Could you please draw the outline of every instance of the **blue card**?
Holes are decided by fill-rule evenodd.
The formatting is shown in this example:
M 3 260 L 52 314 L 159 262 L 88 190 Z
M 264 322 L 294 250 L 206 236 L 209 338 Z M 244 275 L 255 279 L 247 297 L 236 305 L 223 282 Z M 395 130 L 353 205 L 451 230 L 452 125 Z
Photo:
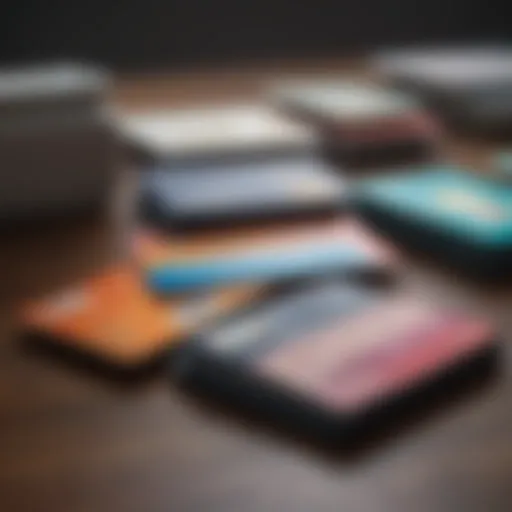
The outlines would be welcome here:
M 182 238 L 170 235 L 152 235 L 154 251 L 137 251 L 150 289 L 159 294 L 179 293 L 205 288 L 235 284 L 267 283 L 298 278 L 306 278 L 328 273 L 352 274 L 379 273 L 388 274 L 395 264 L 396 252 L 355 221 L 338 219 L 297 226 L 265 228 Z

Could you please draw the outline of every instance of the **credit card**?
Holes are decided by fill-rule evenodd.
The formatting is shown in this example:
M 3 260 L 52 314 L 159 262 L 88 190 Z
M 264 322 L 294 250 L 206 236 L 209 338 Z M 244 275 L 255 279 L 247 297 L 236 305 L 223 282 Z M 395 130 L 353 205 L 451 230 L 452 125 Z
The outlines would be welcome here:
M 296 226 L 258 228 L 250 230 L 231 231 L 227 233 L 189 237 L 170 236 L 165 238 L 148 232 L 138 234 L 135 241 L 137 255 L 137 239 L 152 237 L 152 245 L 162 247 L 157 251 L 145 251 L 142 260 L 148 287 L 158 294 L 176 293 L 237 283 L 266 283 L 313 277 L 328 274 L 390 274 L 395 265 L 396 255 L 391 247 L 369 232 L 358 221 L 346 219 L 325 221 Z
M 512 81 L 512 52 L 509 46 L 468 46 L 456 48 L 452 47 L 424 48 L 390 51 L 376 56 L 373 63 L 377 70 L 404 90 L 419 96 L 430 107 L 440 113 L 449 123 L 463 131 L 476 131 L 480 134 L 496 135 L 501 132 L 509 133 L 511 127 L 512 99 L 511 91 Z
M 503 246 L 512 245 L 512 194 L 509 188 L 493 180 L 456 167 L 444 166 L 434 166 L 414 174 L 391 177 L 380 180 L 370 181 L 361 187 L 361 194 L 382 207 L 392 209 L 407 217 L 417 219 L 418 223 L 435 224 L 438 228 L 460 236 L 476 240 L 485 245 Z
M 315 127 L 335 160 L 352 165 L 393 160 L 422 158 L 427 157 L 441 135 L 440 126 L 425 109 L 410 96 L 372 82 L 338 79 L 340 80 L 314 81 L 286 85 L 276 88 L 273 97 L 275 102 L 290 114 Z
M 152 295 L 145 287 L 139 271 L 132 263 L 123 263 L 106 269 L 101 273 L 70 287 L 25 305 L 20 313 L 24 330 L 44 336 L 45 341 L 82 353 L 107 364 L 121 368 L 138 367 L 150 362 L 190 336 L 196 329 L 210 321 L 244 306 L 262 292 L 262 287 L 234 287 L 162 301 Z
M 121 129 L 130 141 L 145 152 L 158 159 L 183 161 L 241 154 L 284 152 L 308 149 L 314 151 L 317 145 L 315 136 L 309 129 L 283 117 L 264 104 L 240 103 L 242 104 L 229 104 L 190 109 L 161 109 L 153 111 L 141 111 L 120 116 Z
M 175 377 L 198 390 L 236 401 L 238 405 L 253 407 L 277 420 L 292 419 L 297 426 L 324 422 L 340 429 L 351 421 L 369 416 L 370 412 L 404 397 L 460 366 L 464 366 L 495 347 L 495 334 L 488 320 L 469 315 L 454 309 L 440 307 L 400 291 L 377 290 L 346 283 L 329 281 L 263 303 L 246 314 L 201 332 L 194 341 L 180 352 L 173 367 Z
M 462 269 L 471 266 L 477 269 L 504 272 L 512 249 L 512 194 L 507 185 L 492 177 L 479 176 L 474 172 L 451 166 L 433 166 L 419 169 L 414 173 L 371 180 L 362 185 L 355 193 L 355 202 L 364 216 L 395 239 L 419 248 L 426 254 L 432 254 Z
M 327 81 L 314 81 L 285 85 L 276 88 L 273 95 L 275 101 L 291 111 L 305 116 L 321 125 L 333 125 L 356 129 L 371 128 L 376 125 L 380 126 L 407 125 L 408 122 L 413 129 L 416 125 L 415 120 L 426 113 L 420 104 L 412 97 L 402 92 L 390 89 L 375 83 L 363 81 L 345 80 L 340 79 Z
M 191 228 L 238 224 L 254 221 L 295 217 L 312 217 L 332 215 L 341 210 L 344 204 L 346 186 L 343 179 L 319 159 L 288 157 L 234 164 L 206 164 L 193 166 L 160 168 L 143 176 L 142 203 L 146 218 L 158 224 L 173 228 Z

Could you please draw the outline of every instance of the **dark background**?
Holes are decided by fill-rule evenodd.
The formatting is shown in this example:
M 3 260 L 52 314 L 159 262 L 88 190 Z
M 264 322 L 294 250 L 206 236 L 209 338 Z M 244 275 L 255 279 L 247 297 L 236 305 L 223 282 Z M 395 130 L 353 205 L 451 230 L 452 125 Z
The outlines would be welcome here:
M 500 40 L 508 34 L 503 2 L 475 0 L 431 0 L 427 1 L 407 0 L 187 0 L 81 0 L 7 0 L 0 8 L 0 27 L 2 42 L 0 57 L 5 63 L 69 57 L 96 60 L 119 69 L 134 70 L 157 67 L 162 68 L 209 63 L 245 62 L 273 58 L 306 57 L 319 55 L 332 56 L 404 42 L 490 40 Z

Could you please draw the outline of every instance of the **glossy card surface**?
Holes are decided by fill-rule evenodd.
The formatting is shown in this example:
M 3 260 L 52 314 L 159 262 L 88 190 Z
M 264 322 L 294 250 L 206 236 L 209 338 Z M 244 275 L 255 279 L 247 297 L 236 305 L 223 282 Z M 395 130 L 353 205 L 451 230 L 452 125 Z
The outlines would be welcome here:
M 354 273 L 388 273 L 395 267 L 396 255 L 389 245 L 381 241 L 358 222 L 349 219 L 324 221 L 295 226 L 258 228 L 189 237 L 164 236 L 146 231 L 135 236 L 136 255 L 137 251 L 137 240 L 152 240 L 153 252 L 144 251 L 141 261 L 149 288 L 155 292 L 164 294 L 182 292 L 237 283 L 265 283 L 300 278 L 306 278 L 329 273 L 349 274 Z
M 271 216 L 277 218 L 297 214 L 313 214 L 317 212 L 335 212 L 342 208 L 346 187 L 343 179 L 319 159 L 307 158 L 283 158 L 227 165 L 214 164 L 172 169 L 163 168 L 155 170 L 143 178 L 143 203 L 156 221 L 166 222 L 170 227 L 204 222 L 214 226 L 215 220 L 234 223 Z

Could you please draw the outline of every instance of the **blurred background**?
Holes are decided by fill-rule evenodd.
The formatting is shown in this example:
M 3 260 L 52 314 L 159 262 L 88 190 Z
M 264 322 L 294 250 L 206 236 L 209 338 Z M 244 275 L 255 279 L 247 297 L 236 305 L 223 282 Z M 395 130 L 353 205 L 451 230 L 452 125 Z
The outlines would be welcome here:
M 266 0 L 243 2 L 235 0 L 172 0 L 128 0 L 113 2 L 95 0 L 76 2 L 50 0 L 43 2 L 24 0 L 16 1 L 8 0 L 2 3 L 0 24 L 2 60 L 6 62 L 32 61 L 41 59 L 70 58 L 93 60 L 123 71 L 135 71 L 203 65 L 247 64 L 269 59 L 325 57 L 337 57 L 387 45 L 416 42 L 501 41 L 509 36 L 505 2 L 476 0 L 471 2 L 435 0 L 416 2 L 405 0 L 323 0 L 319 2 L 298 2 L 291 0 Z

